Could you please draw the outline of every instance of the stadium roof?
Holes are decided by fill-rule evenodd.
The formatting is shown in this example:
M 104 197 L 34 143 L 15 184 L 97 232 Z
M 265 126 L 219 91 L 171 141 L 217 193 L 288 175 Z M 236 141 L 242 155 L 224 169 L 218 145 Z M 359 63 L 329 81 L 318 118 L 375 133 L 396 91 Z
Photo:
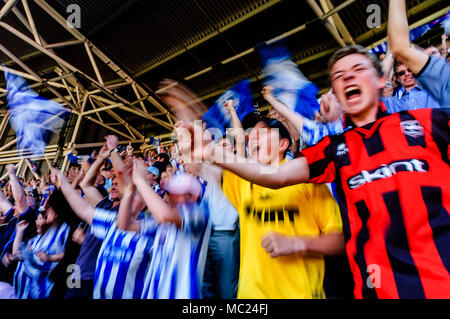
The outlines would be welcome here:
M 369 7 L 374 0 L 302 0 L 173 0 L 157 1 L 135 0 L 3 0 L 3 6 L 0 10 L 0 60 L 7 67 L 26 77 L 42 95 L 56 99 L 74 111 L 74 116 L 65 131 L 66 139 L 62 142 L 65 151 L 75 144 L 100 142 L 108 131 L 119 135 L 121 139 L 137 141 L 149 136 L 168 133 L 176 119 L 168 112 L 167 107 L 155 94 L 159 81 L 165 78 L 177 80 L 189 87 L 208 105 L 232 85 L 243 79 L 252 79 L 255 101 L 262 104 L 260 79 L 261 65 L 255 47 L 282 41 L 289 49 L 302 72 L 324 92 L 328 88 L 327 61 L 332 53 L 346 44 L 355 43 L 370 47 L 385 41 L 388 1 L 377 1 L 380 11 L 380 28 L 369 28 L 367 22 L 371 12 Z M 445 0 L 412 0 L 407 2 L 410 25 L 421 25 L 447 13 L 450 8 Z M 418 44 L 440 43 L 441 30 L 435 28 L 420 39 Z M 12 140 L 6 121 L 0 127 L 0 153 L 8 148 L 3 146 Z M 0 75 L 0 108 L 6 120 L 5 83 Z M 67 22 L 81 22 L 72 29 Z M 80 12 L 79 19 L 73 15 Z

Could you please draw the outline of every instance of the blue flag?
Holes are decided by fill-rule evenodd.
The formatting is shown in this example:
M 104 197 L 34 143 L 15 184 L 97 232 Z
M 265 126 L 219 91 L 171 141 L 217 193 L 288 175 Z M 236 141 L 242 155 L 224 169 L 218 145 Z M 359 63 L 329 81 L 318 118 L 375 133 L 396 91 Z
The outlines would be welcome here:
M 54 132 L 63 127 L 65 121 L 70 114 L 68 110 L 56 102 L 40 97 L 38 94 L 28 87 L 26 81 L 21 77 L 8 72 L 5 67 L 5 72 L 8 108 L 10 113 L 10 122 L 16 133 L 17 141 L 17 147 L 20 156 L 29 155 L 42 155 Z
M 229 100 L 233 100 L 233 105 L 236 111 L 238 118 L 242 121 L 246 114 L 253 112 L 252 94 L 249 80 L 242 80 L 228 90 L 219 97 L 208 111 L 204 114 L 203 119 L 206 123 L 206 128 L 216 127 L 216 128 L 220 129 L 223 135 L 226 133 L 226 128 L 232 128 L 232 119 L 230 113 L 225 107 L 225 102 Z
M 160 139 L 157 139 L 153 137 L 150 137 L 149 139 L 149 143 L 153 146 L 159 146 L 160 144 Z
M 74 155 L 73 153 L 69 153 L 68 155 L 68 159 L 70 162 L 71 163 L 75 164 L 79 164 L 79 161 L 78 156 Z
M 272 86 L 274 97 L 278 100 L 306 118 L 315 119 L 315 113 L 321 109 L 316 97 L 318 93 L 318 87 L 304 76 L 295 63 L 291 61 L 291 55 L 285 46 L 267 46 L 265 47 L 260 47 L 258 51 L 262 59 L 263 65 L 263 69 L 262 73 L 264 86 Z

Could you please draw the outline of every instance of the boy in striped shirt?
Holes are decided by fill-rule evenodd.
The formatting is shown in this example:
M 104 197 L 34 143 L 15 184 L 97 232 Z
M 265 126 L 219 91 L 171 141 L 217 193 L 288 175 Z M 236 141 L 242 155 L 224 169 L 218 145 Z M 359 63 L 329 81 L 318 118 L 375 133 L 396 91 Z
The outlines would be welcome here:
M 113 211 L 92 207 L 85 201 L 81 197 L 70 184 L 62 173 L 54 169 L 52 171 L 52 178 L 56 185 L 58 182 L 61 190 L 74 211 L 79 217 L 91 226 L 90 230 L 92 234 L 103 241 L 97 260 L 94 282 L 94 299 L 136 299 L 141 298 L 144 280 L 150 261 L 150 256 L 146 247 L 152 243 L 152 238 L 135 232 L 122 230 L 118 228 L 116 223 L 117 213 Z M 130 205 L 132 205 L 133 219 L 138 218 L 139 213 L 143 211 L 145 206 L 139 196 L 136 196 Z M 141 214 L 139 218 L 148 218 Z

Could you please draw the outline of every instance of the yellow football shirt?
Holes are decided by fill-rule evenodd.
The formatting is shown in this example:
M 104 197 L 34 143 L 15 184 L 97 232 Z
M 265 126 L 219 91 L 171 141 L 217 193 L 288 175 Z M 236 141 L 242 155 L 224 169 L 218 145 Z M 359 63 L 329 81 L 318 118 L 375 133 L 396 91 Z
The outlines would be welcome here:
M 342 232 L 342 225 L 339 209 L 336 202 L 325 184 L 320 185 L 310 184 L 300 184 L 275 190 L 253 184 L 226 170 L 223 175 L 223 190 L 231 202 L 236 208 L 239 214 L 240 228 L 240 268 L 238 292 L 238 298 L 243 299 L 283 299 L 324 298 L 323 281 L 325 268 L 323 256 L 307 257 L 297 254 L 272 258 L 262 246 L 262 236 L 270 231 L 278 232 L 286 235 L 317 236 L 321 234 Z

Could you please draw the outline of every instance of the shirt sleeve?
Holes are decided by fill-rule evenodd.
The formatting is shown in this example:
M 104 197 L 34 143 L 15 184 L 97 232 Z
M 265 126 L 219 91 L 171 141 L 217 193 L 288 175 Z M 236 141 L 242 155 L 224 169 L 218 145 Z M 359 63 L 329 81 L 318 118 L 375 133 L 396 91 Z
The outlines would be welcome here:
M 313 183 L 323 183 L 334 182 L 336 177 L 336 173 L 335 164 L 331 155 L 332 144 L 332 140 L 327 136 L 315 145 L 304 149 L 301 153 L 306 159 L 308 164 L 309 170 L 309 181 Z
M 430 56 L 430 57 L 427 63 L 421 71 L 416 77 L 422 87 L 426 90 L 432 95 L 434 99 L 438 101 L 441 107 L 450 108 L 450 66 L 445 60 Z
M 392 114 L 400 111 L 403 110 L 403 104 L 401 100 L 396 96 L 392 96 L 390 97 L 382 97 L 381 100 L 384 104 L 388 113 Z
M 92 235 L 102 240 L 106 238 L 106 235 L 112 224 L 116 219 L 118 213 L 100 208 L 96 208 L 90 229 Z
M 341 120 L 329 123 L 323 123 L 308 119 L 309 118 L 303 118 L 303 125 L 302 132 L 301 136 L 303 141 L 308 145 L 313 145 L 320 141 L 323 137 L 330 135 L 338 134 L 343 132 L 343 126 Z
M 339 208 L 336 201 L 325 184 L 318 185 L 312 184 L 308 184 L 308 189 L 311 197 L 312 203 L 312 208 L 321 232 L 322 234 L 331 233 L 342 233 L 342 222 Z

